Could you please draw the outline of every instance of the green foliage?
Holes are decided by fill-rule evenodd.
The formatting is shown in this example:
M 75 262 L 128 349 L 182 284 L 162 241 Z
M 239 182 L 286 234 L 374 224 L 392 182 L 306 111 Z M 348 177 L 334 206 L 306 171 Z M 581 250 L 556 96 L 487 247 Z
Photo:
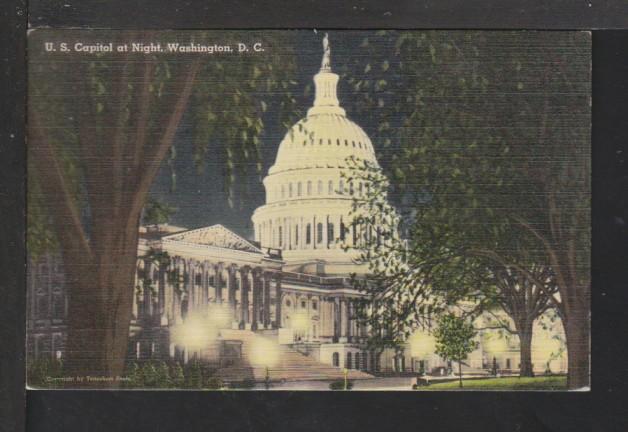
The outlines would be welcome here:
M 460 362 L 466 359 L 469 353 L 476 349 L 478 344 L 474 339 L 477 333 L 472 324 L 466 320 L 453 314 L 446 314 L 439 318 L 437 327 L 434 331 L 435 345 L 435 353 L 443 358 L 455 361 Z
M 171 382 L 174 388 L 183 388 L 185 382 L 185 378 L 184 374 L 183 369 L 180 364 L 181 363 L 176 362 L 170 369 Z
M 224 385 L 221 379 L 217 377 L 207 377 L 205 381 L 204 388 L 209 389 L 215 390 L 219 390 L 223 388 Z
M 186 365 L 185 372 L 185 376 L 184 387 L 190 389 L 199 389 L 203 387 L 203 379 L 201 367 L 198 361 L 193 361 Z
M 346 385 L 346 389 L 345 388 L 345 381 L 343 380 L 338 380 L 330 383 L 329 386 L 330 390 L 346 390 L 351 390 L 353 387 L 353 382 L 351 381 L 347 381 Z
M 55 378 L 63 378 L 63 365 L 62 361 L 47 356 L 43 356 L 31 361 L 27 365 L 27 382 L 29 386 L 39 388 L 63 388 L 63 381 L 55 380 Z
M 183 367 L 177 362 L 168 365 L 165 361 L 146 361 L 141 363 L 132 362 L 127 365 L 126 376 L 124 383 L 124 388 L 154 388 L 163 389 L 167 388 L 212 389 L 220 389 L 224 386 L 220 379 L 214 376 L 215 369 L 209 367 L 201 362 L 195 361 L 189 363 Z
M 349 177 L 370 183 L 381 196 L 387 195 L 393 208 L 388 208 L 379 197 L 367 195 L 356 200 L 354 220 L 393 233 L 387 242 L 365 240 L 357 246 L 374 277 L 372 282 L 356 280 L 353 285 L 373 295 L 372 309 L 386 331 L 372 337 L 374 344 L 397 345 L 415 328 L 430 327 L 430 318 L 466 300 L 478 307 L 464 313 L 475 314 L 498 306 L 513 314 L 509 295 L 529 282 L 520 295 L 543 291 L 553 298 L 540 299 L 532 317 L 549 306 L 561 308 L 561 299 L 578 284 L 589 284 L 590 217 L 589 138 L 590 122 L 590 45 L 586 34 L 571 33 L 562 35 L 476 32 L 406 32 L 386 31 L 368 35 L 361 44 L 361 55 L 353 56 L 344 72 L 356 99 L 356 116 L 378 125 L 372 133 L 383 169 L 376 177 L 373 168 L 349 163 Z M 573 262 L 572 270 L 552 268 L 551 253 L 563 253 L 566 242 L 571 245 L 570 256 L 561 263 Z M 576 281 L 563 289 L 559 300 L 554 275 L 559 270 L 565 274 L 577 274 Z M 507 273 L 512 282 L 509 287 L 500 286 L 499 272 Z M 385 66 L 375 67 L 373 59 L 385 59 Z M 385 219 L 395 213 L 396 220 Z
M 255 387 L 256 383 L 254 379 L 244 379 L 244 380 L 233 382 L 230 384 L 230 388 L 235 389 L 252 389 Z
M 78 41 L 86 45 L 102 42 L 103 32 L 78 31 L 64 37 L 43 29 L 29 35 L 31 66 L 29 70 L 29 104 L 37 114 L 63 168 L 66 186 L 84 217 L 83 223 L 89 226 L 103 212 L 111 211 L 90 201 L 103 195 L 97 189 L 105 180 L 111 193 L 122 187 L 137 187 L 140 182 L 128 182 L 128 171 L 133 179 L 139 179 L 150 164 L 165 162 L 172 172 L 173 184 L 176 178 L 173 162 L 177 156 L 176 140 L 172 140 L 168 154 L 149 164 L 146 159 L 152 157 L 172 113 L 192 65 L 200 61 L 190 100 L 184 107 L 189 107 L 189 125 L 193 130 L 194 150 L 191 162 L 201 170 L 209 163 L 221 162 L 230 203 L 246 198 L 248 182 L 236 182 L 237 178 L 248 174 L 251 166 L 259 175 L 263 132 L 267 122 L 278 122 L 287 128 L 299 113 L 294 95 L 296 65 L 292 34 L 283 32 L 199 31 L 189 32 L 111 31 L 105 38 L 116 46 L 131 42 L 160 43 L 164 48 L 169 43 L 213 45 L 217 41 L 237 47 L 237 43 L 252 38 L 266 48 L 264 55 L 216 55 L 208 56 L 161 53 L 98 53 L 91 55 L 73 52 L 51 56 L 43 50 L 43 41 L 72 46 Z M 36 169 L 29 167 L 28 226 L 29 249 L 34 254 L 53 246 L 53 234 L 47 234 L 50 212 L 46 197 L 37 190 L 38 175 Z M 167 217 L 167 208 L 149 208 L 146 223 L 158 223 Z M 118 157 L 129 165 L 120 171 Z
M 175 207 L 171 206 L 166 203 L 161 202 L 154 198 L 149 198 L 144 208 L 143 219 L 143 224 L 147 225 L 164 224 L 169 222 L 171 217 L 177 210 Z

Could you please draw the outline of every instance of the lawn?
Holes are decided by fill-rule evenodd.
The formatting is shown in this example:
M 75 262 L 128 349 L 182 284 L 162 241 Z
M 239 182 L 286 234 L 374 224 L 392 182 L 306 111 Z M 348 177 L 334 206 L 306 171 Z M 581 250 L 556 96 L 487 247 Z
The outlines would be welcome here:
M 463 379 L 463 388 L 459 389 L 459 381 L 454 381 L 435 383 L 425 387 L 419 387 L 418 390 L 427 390 L 432 391 L 447 390 L 567 390 L 566 380 L 566 376 L 543 376 L 541 377 L 511 377 L 497 378 L 475 379 Z

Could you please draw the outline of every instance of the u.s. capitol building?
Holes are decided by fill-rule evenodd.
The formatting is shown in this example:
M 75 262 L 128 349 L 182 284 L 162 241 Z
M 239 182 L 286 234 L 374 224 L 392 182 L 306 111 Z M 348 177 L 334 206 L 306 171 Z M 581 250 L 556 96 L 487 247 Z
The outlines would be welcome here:
M 420 369 L 428 372 L 448 365 L 431 352 L 418 353 L 408 344 L 405 349 L 377 351 L 367 349 L 368 328 L 356 319 L 355 300 L 365 295 L 353 288 L 349 278 L 352 273 L 365 275 L 366 267 L 357 263 L 358 251 L 350 249 L 359 238 L 361 227 L 355 224 L 351 215 L 352 193 L 342 174 L 347 168 L 347 158 L 354 157 L 378 166 L 373 144 L 362 128 L 348 118 L 337 97 L 338 75 L 332 72 L 327 49 L 320 70 L 314 77 L 316 89 L 314 101 L 306 116 L 291 128 L 280 143 L 275 161 L 263 181 L 266 193 L 265 204 L 256 209 L 252 216 L 254 239 L 248 240 L 221 225 L 189 230 L 169 225 L 141 227 L 128 358 L 139 361 L 151 359 L 176 360 L 183 363 L 196 359 L 215 365 L 222 380 L 262 379 L 268 374 L 272 380 L 324 380 L 341 378 L 346 367 L 352 379 L 366 379 L 381 373 L 402 373 Z M 40 285 L 51 278 L 42 274 L 51 270 L 49 266 L 29 266 L 29 355 L 35 357 L 46 353 L 62 357 L 64 334 L 63 314 L 64 300 L 50 301 L 50 293 Z M 468 370 L 486 369 L 495 356 L 501 369 L 516 370 L 519 359 L 518 346 L 512 345 L 489 355 L 481 347 L 472 354 L 466 364 Z M 56 319 L 41 319 L 54 308 Z M 557 368 L 565 370 L 563 358 Z

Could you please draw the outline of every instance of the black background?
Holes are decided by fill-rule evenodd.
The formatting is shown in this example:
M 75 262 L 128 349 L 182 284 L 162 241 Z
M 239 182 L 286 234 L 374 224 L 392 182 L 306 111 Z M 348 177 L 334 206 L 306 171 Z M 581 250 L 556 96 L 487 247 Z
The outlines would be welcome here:
M 628 116 L 628 31 L 597 30 L 593 34 L 593 132 L 592 369 L 592 392 L 573 393 L 540 393 L 294 392 L 158 392 L 24 391 L 24 340 L 25 252 L 24 248 L 25 100 L 25 42 L 27 15 L 25 0 L 5 0 L 1 21 L 0 58 L 2 73 L 0 80 L 0 346 L 0 431 L 122 431 L 131 430 L 164 431 L 206 430 L 210 431 L 395 430 L 496 431 L 627 431 L 628 333 Z M 241 0 L 196 2 L 177 0 L 136 1 L 40 0 L 30 4 L 30 26 L 122 28 L 514 28 L 567 29 L 628 28 L 628 6 L 624 0 L 516 1 L 501 0 L 379 1 L 268 1 L 246 2 Z

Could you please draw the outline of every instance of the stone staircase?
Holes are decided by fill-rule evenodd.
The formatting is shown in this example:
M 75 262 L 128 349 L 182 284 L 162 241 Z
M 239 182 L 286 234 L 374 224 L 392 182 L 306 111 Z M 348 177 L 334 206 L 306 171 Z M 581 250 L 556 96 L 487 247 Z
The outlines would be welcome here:
M 342 368 L 324 364 L 285 345 L 280 345 L 274 338 L 260 335 L 248 330 L 221 330 L 221 340 L 242 341 L 242 358 L 238 360 L 229 366 L 218 369 L 215 375 L 224 382 L 237 382 L 247 380 L 262 382 L 266 379 L 267 371 L 265 362 L 271 359 L 275 360 L 268 368 L 268 375 L 271 382 L 277 382 L 317 380 L 336 380 L 345 379 Z M 348 379 L 353 380 L 374 378 L 369 374 L 355 370 L 349 370 Z M 271 351 L 268 355 L 264 355 L 263 349 Z

